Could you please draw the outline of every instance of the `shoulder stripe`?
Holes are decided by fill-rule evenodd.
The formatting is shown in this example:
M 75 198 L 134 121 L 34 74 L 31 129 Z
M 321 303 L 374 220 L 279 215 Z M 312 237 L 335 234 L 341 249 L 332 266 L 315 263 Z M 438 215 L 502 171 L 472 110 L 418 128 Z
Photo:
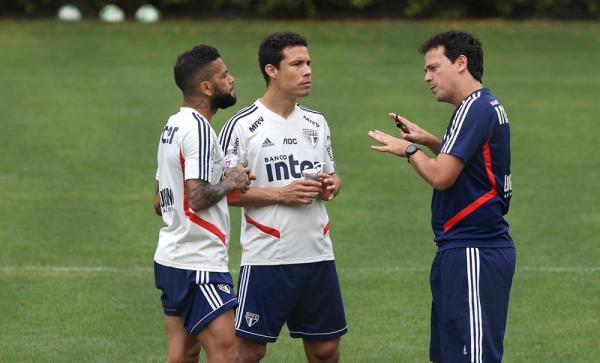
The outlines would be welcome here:
M 459 130 L 458 129 L 463 126 L 461 121 L 465 118 L 472 101 L 479 96 L 477 92 L 463 101 L 460 107 L 453 120 L 453 122 L 448 134 L 448 142 L 451 138 L 455 138 Z
M 299 108 L 300 108 L 305 111 L 321 115 L 323 115 L 322 113 L 315 110 L 310 109 L 303 106 L 299 104 L 297 104 Z
M 467 113 L 471 103 L 474 98 L 474 94 L 466 99 L 462 103 L 453 119 L 448 135 L 448 141 L 446 144 L 446 149 L 448 146 L 456 136 L 460 130 L 460 127 L 462 127 L 462 123 Z
M 473 102 L 480 97 L 481 92 L 477 92 L 466 99 L 460 107 L 452 122 L 452 124 L 449 135 L 448 134 L 448 139 L 441 151 L 443 153 L 448 153 L 452 148 L 461 130 L 464 121 Z
M 443 140 L 444 140 L 444 146 L 441 151 L 442 152 L 443 152 L 453 136 L 456 129 L 458 125 L 459 124 L 454 122 L 461 117 L 463 113 L 466 102 L 463 102 L 455 113 L 449 126 L 446 130 Z
M 205 181 L 210 182 L 210 177 L 209 173 L 210 167 L 210 160 L 211 140 L 210 127 L 207 121 L 203 117 L 198 114 L 194 112 L 193 115 L 197 122 L 198 126 L 199 148 L 199 174 L 198 178 Z
M 238 116 L 252 108 L 258 107 L 253 103 L 252 103 L 247 106 L 241 109 L 233 115 L 230 119 L 232 119 Z
M 224 152 L 226 152 L 226 149 L 229 144 L 231 140 L 231 135 L 236 124 L 240 119 L 249 115 L 256 111 L 259 108 L 254 104 L 252 104 L 247 107 L 241 110 L 235 114 L 227 121 L 222 130 L 219 136 L 219 141 L 220 145 Z

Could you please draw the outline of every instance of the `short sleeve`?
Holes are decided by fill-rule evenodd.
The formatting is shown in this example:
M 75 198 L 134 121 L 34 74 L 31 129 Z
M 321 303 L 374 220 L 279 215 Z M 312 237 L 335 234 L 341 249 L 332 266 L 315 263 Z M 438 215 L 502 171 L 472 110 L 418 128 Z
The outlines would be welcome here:
M 446 132 L 442 146 L 441 153 L 449 154 L 460 158 L 466 163 L 481 147 L 489 138 L 493 129 L 494 119 L 493 109 L 486 100 L 477 99 L 460 107 L 455 114 Z
M 322 156 L 322 160 L 324 161 L 324 165 L 322 167 L 322 172 L 327 174 L 331 174 L 335 172 L 335 164 L 332 145 L 330 130 L 326 121 L 324 120 L 323 124 L 324 128 L 325 145 L 324 152 Z
M 224 126 L 220 133 L 219 138 L 219 142 L 224 153 L 231 152 L 235 155 L 237 155 L 240 160 L 244 165 L 248 165 L 247 155 L 244 142 L 241 136 L 242 136 L 241 127 L 239 122 L 233 123 L 231 119 Z
M 183 135 L 181 147 L 185 166 L 184 175 L 184 180 L 193 179 L 199 179 L 210 183 L 211 177 L 212 163 L 211 152 L 214 146 L 211 136 L 210 127 L 207 122 L 202 119 L 195 119 L 197 127 L 190 128 L 190 130 Z

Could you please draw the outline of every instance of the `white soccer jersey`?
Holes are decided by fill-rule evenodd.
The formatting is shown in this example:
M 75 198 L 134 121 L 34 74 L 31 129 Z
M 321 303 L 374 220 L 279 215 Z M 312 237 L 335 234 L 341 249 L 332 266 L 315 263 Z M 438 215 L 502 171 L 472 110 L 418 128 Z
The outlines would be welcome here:
M 329 174 L 335 171 L 329 128 L 323 114 L 297 105 L 290 116 L 286 119 L 266 108 L 258 99 L 255 103 L 243 109 L 231 118 L 224 126 L 219 137 L 219 141 L 223 150 L 231 150 L 239 156 L 241 161 L 246 164 L 257 178 L 252 183 L 252 187 L 282 187 L 302 177 L 301 171 L 310 168 L 318 168 Z M 242 219 L 241 242 L 242 248 L 242 265 L 273 265 L 307 263 L 334 259 L 332 244 L 329 235 L 329 220 L 323 201 L 317 198 L 310 205 L 293 205 L 275 204 L 259 207 L 243 207 Z
M 163 222 L 167 225 L 160 230 L 158 245 L 154 259 L 158 264 L 184 269 L 223 272 L 228 272 L 228 257 L 227 252 L 229 228 L 229 217 L 226 197 L 208 209 L 195 212 L 188 207 L 186 193 L 185 180 L 198 179 L 214 184 L 220 183 L 224 170 L 224 155 L 218 143 L 216 135 L 208 121 L 192 108 L 182 107 L 178 113 L 170 117 L 162 132 L 158 149 L 158 167 L 156 178 L 159 184 L 159 190 Z

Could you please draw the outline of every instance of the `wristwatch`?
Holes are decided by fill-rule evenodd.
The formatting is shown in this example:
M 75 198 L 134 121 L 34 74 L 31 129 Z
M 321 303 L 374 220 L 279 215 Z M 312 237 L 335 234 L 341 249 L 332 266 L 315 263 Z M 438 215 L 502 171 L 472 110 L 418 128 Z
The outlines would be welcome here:
M 409 157 L 415 153 L 419 150 L 420 150 L 419 146 L 415 144 L 409 144 L 405 150 L 405 155 L 408 161 L 410 162 L 410 161 Z

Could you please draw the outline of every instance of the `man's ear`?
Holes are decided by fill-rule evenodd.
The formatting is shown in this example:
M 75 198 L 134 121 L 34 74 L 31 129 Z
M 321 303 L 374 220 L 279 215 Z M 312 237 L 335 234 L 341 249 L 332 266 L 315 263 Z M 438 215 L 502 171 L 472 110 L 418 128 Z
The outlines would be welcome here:
M 456 65 L 459 72 L 460 73 L 461 73 L 466 70 L 467 70 L 468 66 L 468 60 L 466 56 L 461 54 L 455 60 L 454 64 Z
M 266 64 L 264 68 L 266 73 L 270 78 L 275 79 L 277 78 L 278 74 L 278 69 L 274 66 L 271 64 Z
M 211 82 L 207 80 L 202 80 L 204 81 L 201 81 L 198 87 L 199 87 L 199 91 L 201 95 L 202 94 L 208 97 L 211 97 L 213 94 L 213 86 Z

